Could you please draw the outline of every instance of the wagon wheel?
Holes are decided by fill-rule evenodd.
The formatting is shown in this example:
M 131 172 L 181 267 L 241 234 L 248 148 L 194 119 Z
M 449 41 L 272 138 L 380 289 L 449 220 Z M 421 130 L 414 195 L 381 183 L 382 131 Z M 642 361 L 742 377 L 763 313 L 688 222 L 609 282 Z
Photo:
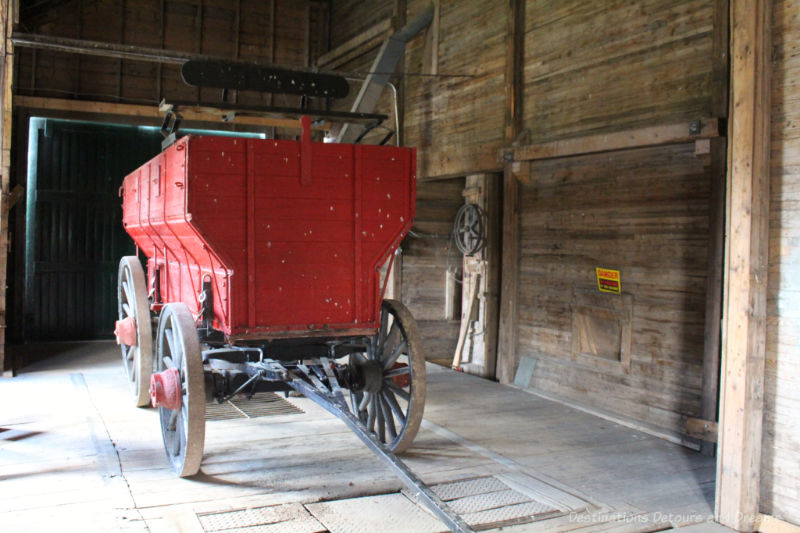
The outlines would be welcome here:
M 138 258 L 134 256 L 125 256 L 120 261 L 118 280 L 118 321 L 115 329 L 132 395 L 137 406 L 147 406 L 150 402 L 148 390 L 152 365 L 152 328 L 144 272 Z
M 425 358 L 416 322 L 406 307 L 397 300 L 384 300 L 381 309 L 381 316 L 378 334 L 370 338 L 365 354 L 355 354 L 351 356 L 351 364 L 357 367 L 364 378 L 363 390 L 351 391 L 351 403 L 353 411 L 372 433 L 394 453 L 400 453 L 406 450 L 415 437 L 421 422 L 425 403 L 426 385 Z
M 193 317 L 184 303 L 172 303 L 164 306 L 159 319 L 157 339 L 157 353 L 151 387 L 154 403 L 158 406 L 164 447 L 172 469 L 182 477 L 192 476 L 199 471 L 204 446 L 205 426 L 205 409 L 204 376 L 201 351 Z

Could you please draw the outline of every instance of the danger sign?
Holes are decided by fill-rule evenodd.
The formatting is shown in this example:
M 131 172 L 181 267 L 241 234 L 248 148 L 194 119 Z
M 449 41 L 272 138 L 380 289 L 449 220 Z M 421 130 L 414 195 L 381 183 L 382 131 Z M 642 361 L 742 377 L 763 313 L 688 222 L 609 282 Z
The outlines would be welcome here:
M 598 267 L 596 270 L 598 289 L 602 292 L 617 294 L 621 294 L 621 282 L 620 271 L 608 269 Z

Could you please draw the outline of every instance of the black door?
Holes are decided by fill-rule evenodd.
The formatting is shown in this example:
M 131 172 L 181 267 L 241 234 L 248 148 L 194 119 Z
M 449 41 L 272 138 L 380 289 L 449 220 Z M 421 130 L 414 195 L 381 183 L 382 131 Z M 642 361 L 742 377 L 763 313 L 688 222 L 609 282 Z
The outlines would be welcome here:
M 123 177 L 160 152 L 161 135 L 156 129 L 131 126 L 112 126 L 33 118 L 29 140 L 29 160 L 25 260 L 24 337 L 26 341 L 99 339 L 111 337 L 116 316 L 116 282 L 118 262 L 122 256 L 134 253 L 134 244 L 122 228 L 119 190 Z

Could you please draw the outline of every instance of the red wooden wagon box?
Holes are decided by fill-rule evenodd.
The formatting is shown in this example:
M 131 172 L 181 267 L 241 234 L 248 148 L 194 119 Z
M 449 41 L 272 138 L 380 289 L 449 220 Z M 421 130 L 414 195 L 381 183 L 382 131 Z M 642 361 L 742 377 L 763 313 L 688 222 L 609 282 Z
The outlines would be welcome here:
M 147 287 L 156 311 L 162 302 L 184 302 L 195 316 L 201 314 L 203 281 L 211 283 L 213 298 L 213 328 L 222 332 L 228 341 L 298 337 L 373 334 L 378 326 L 382 289 L 379 272 L 412 226 L 415 210 L 416 152 L 408 147 L 313 143 L 307 128 L 301 141 L 249 139 L 213 136 L 186 136 L 125 178 L 122 187 L 124 227 L 148 259 Z

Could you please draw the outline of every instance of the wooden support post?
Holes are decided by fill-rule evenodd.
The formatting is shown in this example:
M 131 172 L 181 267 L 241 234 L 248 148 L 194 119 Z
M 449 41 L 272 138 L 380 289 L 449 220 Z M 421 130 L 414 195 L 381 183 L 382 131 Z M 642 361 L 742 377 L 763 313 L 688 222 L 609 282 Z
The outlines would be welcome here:
M 726 266 L 722 333 L 722 372 L 716 500 L 716 519 L 722 524 L 740 531 L 754 531 L 759 510 L 766 317 L 770 149 L 770 54 L 771 2 L 764 0 L 742 0 L 731 3 L 731 55 L 732 63 L 730 131 L 728 157 L 727 212 L 728 239 L 725 250 Z
M 718 411 L 719 378 L 722 306 L 722 283 L 724 240 L 725 206 L 726 143 L 724 138 L 710 139 L 710 180 L 709 233 L 708 267 L 704 335 L 703 378 L 703 386 L 701 402 L 701 418 L 710 421 L 717 421 Z M 703 442 L 702 451 L 705 455 L 712 455 L 715 448 L 713 442 Z
M 235 33 L 233 56 L 234 60 L 238 61 L 240 57 L 240 52 L 241 44 L 240 46 L 241 30 L 241 7 L 242 0 L 236 0 L 236 7 L 234 23 Z M 232 98 L 234 103 L 237 103 L 239 99 L 239 91 L 235 89 L 232 93 Z
M 714 0 L 714 14 L 712 36 L 712 66 L 711 107 L 712 115 L 717 118 L 728 117 L 728 93 L 730 64 L 729 57 L 729 0 Z
M 511 164 L 507 164 L 503 177 L 503 218 L 500 309 L 498 335 L 497 366 L 497 378 L 502 383 L 509 383 L 513 382 L 517 364 L 518 313 L 519 275 L 519 183 L 512 173 Z
M 13 93 L 12 87 L 14 68 L 13 44 L 7 38 L 12 31 L 15 18 L 15 2 L 3 2 L 0 6 L 0 32 L 2 32 L 2 42 L 0 42 L 0 110 L 1 114 L 0 119 L 0 376 L 3 376 L 5 361 L 6 296 L 8 252 L 8 228 L 11 158 L 11 144 L 13 109 L 12 97 Z
M 403 75 L 397 87 L 397 118 L 398 130 L 396 133 L 398 144 L 402 146 L 405 138 L 404 131 L 405 96 L 407 93 L 407 88 L 406 77 Z M 407 0 L 394 0 L 392 23 L 392 30 L 397 31 L 405 26 L 407 22 Z M 405 54 L 396 70 L 402 75 L 406 70 Z
M 513 172 L 511 161 L 506 161 L 503 178 L 502 262 L 501 269 L 500 307 L 497 346 L 497 378 L 502 383 L 509 383 L 513 381 L 517 363 L 516 347 L 517 343 L 518 313 L 519 257 L 519 184 Z M 523 117 L 525 9 L 525 0 L 507 0 L 507 23 L 505 89 L 506 102 L 505 117 L 505 144 L 511 144 L 522 130 Z
M 119 44 L 123 46 L 125 39 L 124 37 L 125 33 L 125 0 L 120 0 L 119 5 Z M 123 60 L 119 59 L 117 62 L 117 100 L 122 102 L 123 74 Z
M 305 0 L 304 17 L 304 41 L 303 64 L 305 67 L 309 67 L 311 63 L 311 13 L 310 0 Z
M 434 10 L 433 19 L 427 31 L 423 54 L 423 72 L 432 75 L 438 74 L 439 52 L 439 36 L 440 26 L 439 22 L 440 4 L 439 0 L 433 0 L 433 6 Z
M 164 50 L 165 44 L 166 7 L 166 0 L 160 0 L 159 9 L 159 32 L 160 48 Z M 163 64 L 159 62 L 157 68 L 156 100 L 160 102 L 162 100 L 163 88 Z
M 274 66 L 276 59 L 276 32 L 277 26 L 275 21 L 277 12 L 276 4 L 276 0 L 270 0 L 270 29 L 269 33 L 270 51 L 269 55 L 270 59 L 270 64 Z M 269 102 L 271 106 L 275 104 L 275 97 L 274 93 L 269 93 Z

